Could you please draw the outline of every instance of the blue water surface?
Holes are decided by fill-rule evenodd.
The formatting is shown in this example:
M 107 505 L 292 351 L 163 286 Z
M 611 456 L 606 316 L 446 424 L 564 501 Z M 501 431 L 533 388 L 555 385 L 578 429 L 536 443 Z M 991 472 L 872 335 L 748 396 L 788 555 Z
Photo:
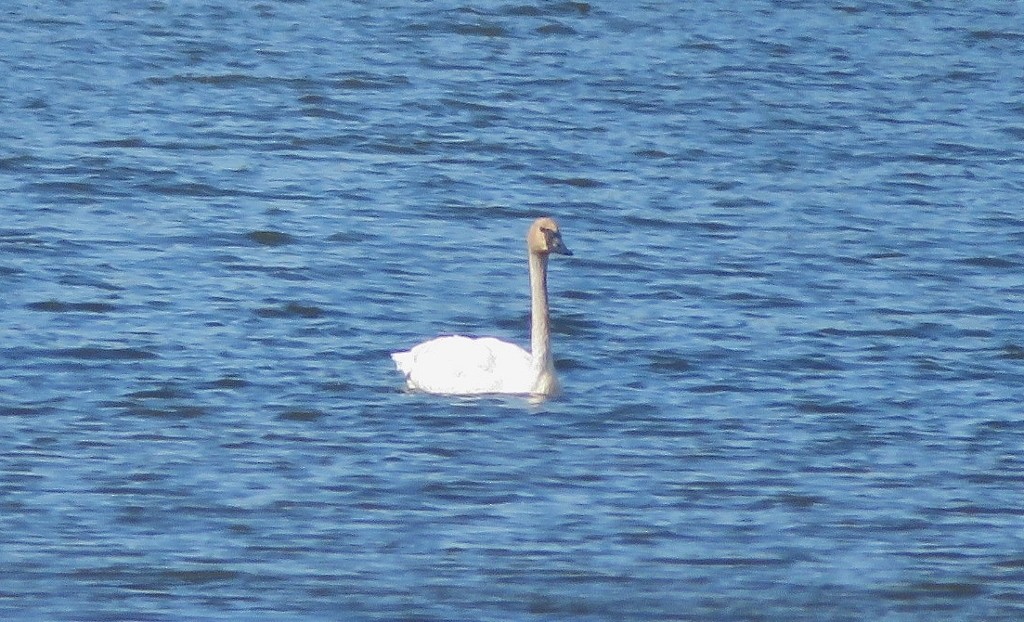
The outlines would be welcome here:
M 1019 620 L 1024 618 L 1024 252 L 1024 23 L 1018 3 L 1001 2 L 447 2 L 54 2 L 45 0 L 0 8 L 0 542 L 0 617 L 6 620 L 873 620 Z M 556 216 L 574 256 L 551 262 L 552 321 L 563 394 L 542 404 L 515 397 L 455 398 L 405 392 L 387 354 L 442 333 L 492 335 L 526 345 L 529 322 L 524 236 L 532 217 Z

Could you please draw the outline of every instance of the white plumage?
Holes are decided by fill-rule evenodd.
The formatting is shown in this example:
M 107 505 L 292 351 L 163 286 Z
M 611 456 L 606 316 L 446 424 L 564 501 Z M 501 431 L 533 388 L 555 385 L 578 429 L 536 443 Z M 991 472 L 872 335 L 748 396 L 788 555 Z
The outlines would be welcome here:
M 527 236 L 531 291 L 531 353 L 518 346 L 492 337 L 472 338 L 461 336 L 443 336 L 420 344 L 405 352 L 396 352 L 391 355 L 399 371 L 404 375 L 408 388 L 431 393 L 464 395 L 488 393 L 550 395 L 558 391 L 558 386 L 551 353 L 546 278 L 548 256 L 552 253 L 572 255 L 563 243 L 556 221 L 546 217 L 535 220 Z
M 518 346 L 492 337 L 476 338 L 454 335 L 440 337 L 418 345 L 407 352 L 393 353 L 392 357 L 400 371 L 405 374 L 410 388 L 432 393 L 467 394 L 500 393 L 532 393 L 535 377 L 530 353 Z

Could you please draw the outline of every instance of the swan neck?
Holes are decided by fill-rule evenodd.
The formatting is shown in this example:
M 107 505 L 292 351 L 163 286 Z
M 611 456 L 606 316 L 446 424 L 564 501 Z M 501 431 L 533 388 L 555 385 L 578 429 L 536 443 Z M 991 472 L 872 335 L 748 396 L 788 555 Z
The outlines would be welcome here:
M 546 279 L 548 255 L 531 252 L 529 256 L 531 295 L 531 353 L 534 367 L 538 369 L 545 369 L 549 370 L 553 368 L 553 361 L 550 348 L 549 311 Z

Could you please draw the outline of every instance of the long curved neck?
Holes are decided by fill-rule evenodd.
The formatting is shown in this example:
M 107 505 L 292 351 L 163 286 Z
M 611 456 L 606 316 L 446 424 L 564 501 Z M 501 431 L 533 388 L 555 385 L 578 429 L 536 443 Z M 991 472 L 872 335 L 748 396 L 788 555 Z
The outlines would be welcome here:
M 529 252 L 529 263 L 531 294 L 531 352 L 534 369 L 553 369 L 553 360 L 550 347 L 549 311 L 546 280 L 548 255 Z

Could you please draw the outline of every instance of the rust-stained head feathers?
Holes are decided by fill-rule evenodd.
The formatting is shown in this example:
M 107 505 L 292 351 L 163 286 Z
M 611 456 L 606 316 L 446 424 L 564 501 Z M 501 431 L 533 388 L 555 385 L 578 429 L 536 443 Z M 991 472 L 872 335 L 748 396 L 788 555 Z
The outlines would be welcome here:
M 552 217 L 541 217 L 533 222 L 527 235 L 527 243 L 529 251 L 536 254 L 546 255 L 552 253 L 567 255 L 572 255 L 571 251 L 566 247 L 562 240 L 558 225 Z

